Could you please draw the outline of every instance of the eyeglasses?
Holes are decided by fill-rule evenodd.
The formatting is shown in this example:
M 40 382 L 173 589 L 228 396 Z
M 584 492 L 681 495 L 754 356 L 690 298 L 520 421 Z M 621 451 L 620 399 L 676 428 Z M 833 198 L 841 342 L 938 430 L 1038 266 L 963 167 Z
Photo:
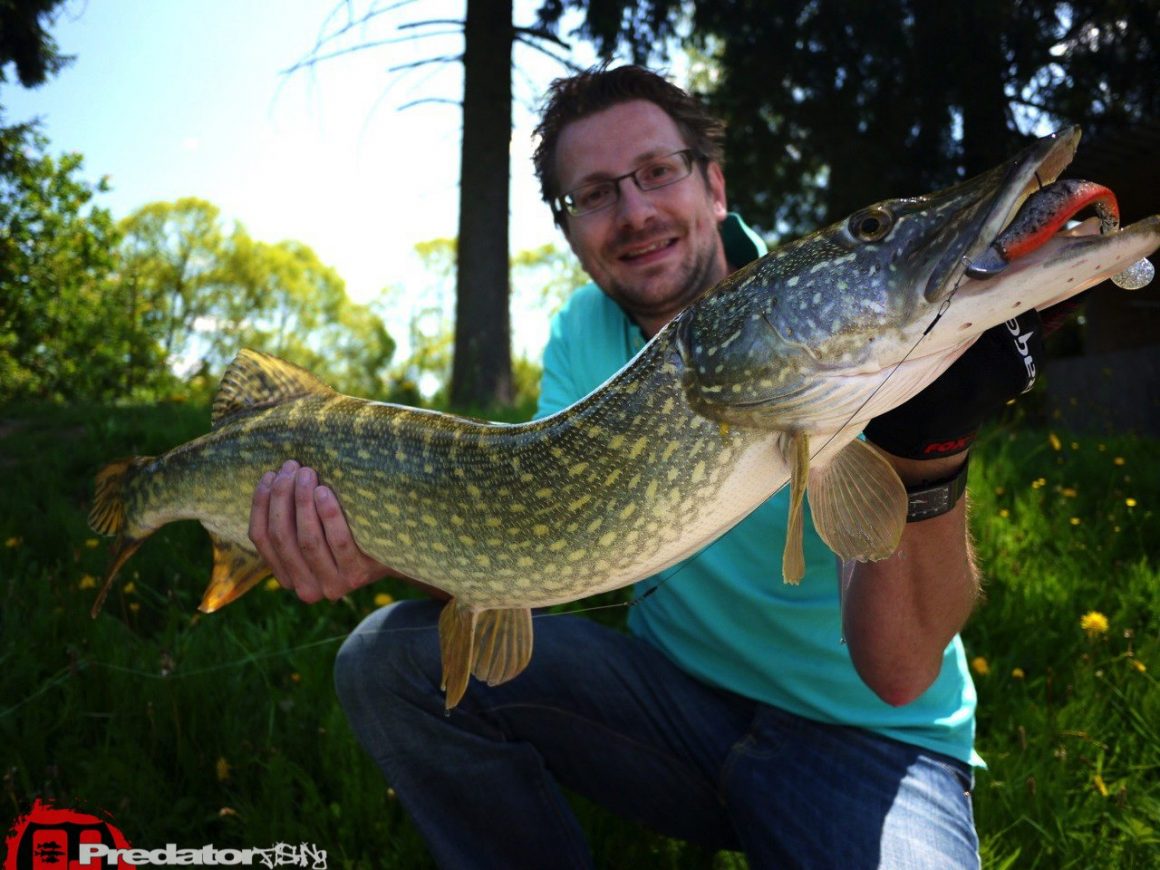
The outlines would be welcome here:
M 565 212 L 573 217 L 585 215 L 611 206 L 620 200 L 620 182 L 630 177 L 640 191 L 650 191 L 674 184 L 686 178 L 691 174 L 694 159 L 700 156 L 694 149 L 685 149 L 652 160 L 630 172 L 613 178 L 582 185 L 558 197 L 554 203 L 558 212 Z

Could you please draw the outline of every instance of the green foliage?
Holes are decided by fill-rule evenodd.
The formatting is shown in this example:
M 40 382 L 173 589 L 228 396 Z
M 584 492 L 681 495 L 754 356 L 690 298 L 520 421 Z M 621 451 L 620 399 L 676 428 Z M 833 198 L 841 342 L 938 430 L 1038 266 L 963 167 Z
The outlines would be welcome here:
M 731 203 L 765 232 L 801 234 L 881 198 L 926 192 L 1000 163 L 1041 119 L 1085 124 L 1089 131 L 1155 116 L 1160 109 L 1160 94 L 1142 70 L 1156 70 L 1160 42 L 1160 25 L 1154 3 L 1112 3 L 1029 0 L 1022 2 L 925 3 L 914 0 L 885 0 L 871 4 L 853 0 L 800 0 L 770 5 L 744 0 L 717 0 L 695 3 L 693 43 L 717 60 L 716 76 L 701 76 L 710 104 L 727 122 L 726 150 Z
M 8 81 L 7 67 L 10 63 L 14 66 L 17 78 L 23 87 L 30 88 L 44 83 L 50 75 L 57 73 L 73 59 L 63 54 L 47 31 L 65 0 L 0 0 L 0 83 Z
M 107 556 L 84 525 L 93 473 L 109 457 L 158 452 L 206 431 L 208 408 L 180 403 L 132 408 L 7 406 L 0 420 L 0 465 L 7 487 L 0 508 L 0 754 L 6 816 L 25 810 L 34 797 L 105 808 L 138 845 L 265 846 L 283 839 L 328 849 L 331 867 L 430 867 L 425 848 L 377 770 L 351 736 L 333 695 L 331 668 L 340 640 L 386 595 L 409 596 L 406 586 L 386 581 L 334 605 L 303 606 L 282 592 L 259 588 L 220 614 L 202 617 L 194 609 L 209 575 L 209 541 L 193 523 L 160 530 L 133 559 L 97 621 L 87 617 Z M 980 694 L 978 747 L 990 768 L 977 774 L 975 804 L 986 867 L 1150 867 L 1160 829 L 1160 733 L 1160 623 L 1160 531 L 1154 499 L 1160 490 L 1155 441 L 1085 439 L 1039 431 L 1011 435 L 999 429 L 980 442 L 971 471 L 972 520 L 988 594 L 964 636 L 971 657 L 985 657 L 989 672 L 976 678 Z M 601 866 L 742 867 L 736 854 L 711 856 L 637 828 L 580 799 L 573 799 Z M 1080 620 L 1092 610 L 1105 615 L 1109 630 L 1087 635 Z M 593 614 L 621 624 L 624 609 Z M 616 604 L 617 593 L 592 603 Z
M 108 185 L 84 181 L 81 155 L 50 156 L 47 141 L 31 124 L 0 129 L 0 402 L 34 398 L 59 400 L 150 399 L 212 390 L 226 364 L 242 345 L 267 350 L 305 366 L 341 390 L 372 396 L 384 393 L 384 373 L 396 345 L 374 309 L 348 299 L 342 279 L 307 246 L 293 240 L 270 244 L 254 240 L 239 225 L 228 231 L 216 206 L 195 198 L 146 205 L 117 225 L 95 199 Z M 184 386 L 178 374 L 193 376 Z
M 1154 460 L 1155 443 L 1134 439 L 1073 438 L 1065 433 L 1026 432 L 1019 435 L 998 434 L 980 446 L 982 461 L 973 463 L 971 478 L 972 523 L 986 580 L 986 597 L 964 634 L 969 658 L 976 659 L 979 706 L 978 747 L 990 769 L 978 774 L 975 808 L 984 854 L 996 866 L 1017 855 L 1019 867 L 1150 867 L 1160 847 L 1160 784 L 1153 773 L 1160 768 L 1160 689 L 1155 674 L 1160 668 L 1160 512 L 1160 468 Z
M 227 230 L 215 205 L 192 197 L 170 203 L 153 203 L 142 208 L 122 222 L 122 277 L 133 303 L 133 320 L 141 329 L 135 352 L 155 356 L 156 363 L 205 375 L 220 372 L 240 347 L 248 346 L 274 353 L 305 366 L 341 390 L 368 395 L 381 394 L 383 373 L 395 346 L 380 318 L 368 307 L 349 300 L 342 279 L 305 244 L 288 240 L 274 244 L 253 240 L 241 225 Z
M 68 153 L 56 159 L 47 153 L 47 140 L 29 125 L 0 129 L 0 399 L 19 397 L 65 398 L 112 395 L 125 386 L 120 359 L 134 338 L 122 313 L 122 299 L 116 279 L 115 250 L 119 237 L 109 213 L 93 203 L 95 195 L 107 189 L 104 180 L 92 184 L 81 179 L 82 157 Z

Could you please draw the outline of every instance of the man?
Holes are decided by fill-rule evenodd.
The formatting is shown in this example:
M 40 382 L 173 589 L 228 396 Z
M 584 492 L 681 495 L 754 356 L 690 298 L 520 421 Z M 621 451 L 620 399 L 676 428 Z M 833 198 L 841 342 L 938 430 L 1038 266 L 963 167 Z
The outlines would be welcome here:
M 961 867 L 979 863 L 970 800 L 975 697 L 957 633 L 971 612 L 979 587 L 967 540 L 964 501 L 938 516 L 908 523 L 895 556 L 881 562 L 846 566 L 839 585 L 834 558 L 811 530 L 806 543 L 807 575 L 799 587 L 782 585 L 778 568 L 784 538 L 787 496 L 784 490 L 701 554 L 642 585 L 657 590 L 631 610 L 629 637 L 574 616 L 537 619 L 534 655 L 525 673 L 495 688 L 473 681 L 458 708 L 444 714 L 434 601 L 406 602 L 374 613 L 349 637 L 336 662 L 336 687 L 358 739 L 380 766 L 442 866 L 581 867 L 591 862 L 582 833 L 559 789 L 561 784 L 661 832 L 712 847 L 744 850 L 752 866 Z M 719 127 L 691 97 L 645 69 L 624 67 L 592 71 L 554 83 L 541 124 L 536 163 L 545 198 L 593 283 L 579 290 L 555 319 L 545 357 L 539 416 L 564 408 L 601 383 L 692 299 L 763 249 L 738 219 L 727 213 Z M 333 493 L 309 470 L 290 463 L 265 477 L 255 493 L 250 535 L 280 581 L 306 601 L 335 598 L 391 572 L 357 551 Z M 983 413 L 1027 386 L 1022 359 L 996 332 L 924 394 L 867 428 L 909 486 L 955 482 L 965 470 L 966 452 L 919 461 L 926 443 L 968 442 Z

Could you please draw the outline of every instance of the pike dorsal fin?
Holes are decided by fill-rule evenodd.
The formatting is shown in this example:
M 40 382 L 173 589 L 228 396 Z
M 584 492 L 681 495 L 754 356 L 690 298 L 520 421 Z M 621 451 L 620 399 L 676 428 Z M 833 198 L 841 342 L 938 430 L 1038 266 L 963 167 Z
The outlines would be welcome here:
M 274 356 L 250 349 L 241 349 L 225 373 L 212 407 L 211 423 L 214 428 L 233 416 L 259 408 L 268 407 L 306 395 L 329 394 L 334 391 L 307 370 Z
M 905 489 L 893 467 L 875 448 L 865 441 L 855 440 L 847 444 L 827 465 L 810 469 L 809 496 L 811 515 L 816 529 L 825 542 L 842 560 L 875 561 L 889 557 L 897 549 L 905 524 L 908 500 Z

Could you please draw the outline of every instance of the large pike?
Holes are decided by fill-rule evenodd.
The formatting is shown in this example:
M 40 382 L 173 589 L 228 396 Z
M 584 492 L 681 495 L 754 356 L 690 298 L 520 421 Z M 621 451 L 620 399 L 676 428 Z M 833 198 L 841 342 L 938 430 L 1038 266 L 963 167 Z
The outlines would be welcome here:
M 501 425 L 339 395 L 295 365 L 243 350 L 223 377 L 209 433 L 155 458 L 137 457 L 113 463 L 99 472 L 90 523 L 96 531 L 118 537 L 94 616 L 118 570 L 152 532 L 175 519 L 198 519 L 213 538 L 214 566 L 200 609 L 212 612 L 240 596 L 270 573 L 246 536 L 252 491 L 262 473 L 290 458 L 312 468 L 337 492 L 358 546 L 378 560 L 453 595 L 439 620 L 447 707 L 457 704 L 471 674 L 495 684 L 516 676 L 532 654 L 531 608 L 569 601 L 633 583 L 687 557 L 729 529 L 786 483 L 791 482 L 791 530 L 782 566 L 786 580 L 801 578 L 801 501 L 808 487 L 815 526 L 841 559 L 883 559 L 896 549 L 905 516 L 906 494 L 892 467 L 857 435 L 868 420 L 905 401 L 941 374 L 982 332 L 1028 309 L 1051 305 L 1127 268 L 1160 246 L 1160 215 L 1119 230 L 1108 217 L 1054 234 L 1077 198 L 1046 193 L 1074 153 L 1080 133 L 1074 127 L 1036 142 L 1008 163 L 947 190 L 920 197 L 887 200 L 769 254 L 714 287 L 659 332 L 632 361 L 586 398 L 547 419 L 518 425 Z M 1051 220 L 1015 219 L 1027 199 Z

